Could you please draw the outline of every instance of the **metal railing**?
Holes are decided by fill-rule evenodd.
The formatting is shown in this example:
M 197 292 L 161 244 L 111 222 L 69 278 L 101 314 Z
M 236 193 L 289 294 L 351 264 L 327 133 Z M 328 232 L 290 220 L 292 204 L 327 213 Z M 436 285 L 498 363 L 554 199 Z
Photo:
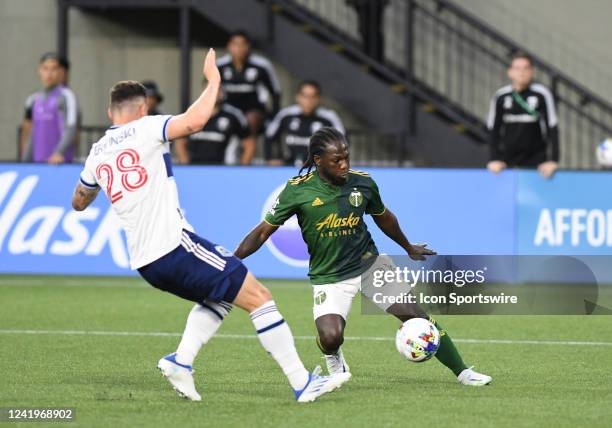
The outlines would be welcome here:
M 79 161 L 84 162 L 88 155 L 90 151 L 92 145 L 100 139 L 105 133 L 109 126 L 97 125 L 87 125 L 89 126 L 84 126 L 79 129 L 78 143 L 78 147 L 75 156 L 75 160 Z
M 404 135 L 400 133 L 382 133 L 369 130 L 359 129 L 347 129 L 347 137 L 349 142 L 351 163 L 356 166 L 378 166 L 382 167 L 393 166 L 412 166 L 411 157 L 404 143 L 405 139 Z
M 362 35 L 363 23 L 349 0 L 257 0 L 287 12 L 301 24 L 308 24 L 313 33 L 341 46 L 340 53 L 349 57 L 360 66 L 393 85 L 394 90 L 404 94 L 413 102 L 417 99 L 427 109 L 445 118 L 459 130 L 468 134 L 476 141 L 486 141 L 487 134 L 483 127 L 492 93 L 507 81 L 506 72 L 509 55 L 524 48 L 469 13 L 450 0 L 377 0 L 367 4 L 386 4 L 381 26 L 384 38 L 384 54 L 381 61 L 368 55 Z M 612 134 L 612 105 L 570 78 L 565 73 L 536 56 L 535 61 L 539 80 L 550 86 L 558 102 L 562 166 L 570 168 L 590 168 L 594 166 L 594 149 L 599 141 Z M 61 5 L 118 7 L 164 5 L 188 8 L 191 1 L 159 0 L 144 1 L 130 0 L 60 0 Z M 384 147 L 386 137 L 381 135 L 365 138 L 355 136 L 353 146 L 355 152 L 371 155 L 373 161 L 390 162 L 397 159 L 398 150 L 374 150 L 368 154 L 369 147 Z M 81 157 L 88 153 L 81 146 L 90 142 L 89 132 L 98 132 L 95 127 L 83 127 L 79 144 Z M 408 122 L 408 132 L 413 132 L 416 124 L 413 107 Z
M 346 130 L 350 146 L 351 162 L 357 166 L 407 166 L 411 163 L 406 160 L 407 156 L 403 142 L 405 137 L 400 134 L 387 134 L 364 129 L 350 128 Z M 108 128 L 108 126 L 96 125 L 87 125 L 79 128 L 75 149 L 74 162 L 83 163 L 88 155 L 92 145 L 100 139 Z M 263 151 L 258 149 L 258 155 L 254 160 L 254 165 L 264 165 L 265 161 L 262 156 Z M 21 129 L 17 127 L 17 159 L 21 159 L 19 139 Z
M 384 60 L 381 65 L 400 74 L 412 82 L 419 98 L 418 90 L 429 95 L 425 100 L 427 108 L 433 111 L 443 108 L 455 110 L 464 122 L 460 126 L 483 128 L 492 94 L 507 83 L 506 72 L 510 56 L 517 51 L 532 52 L 509 39 L 449 0 L 389 0 L 383 15 L 384 41 Z M 612 105 L 562 72 L 533 54 L 537 80 L 550 87 L 557 102 L 559 121 L 562 166 L 568 168 L 592 168 L 596 165 L 594 155 L 596 144 L 612 133 Z M 328 29 L 332 29 L 353 46 L 362 47 L 363 38 L 351 7 L 346 1 L 306 0 L 278 1 L 300 7 L 317 16 Z M 484 140 L 481 133 L 476 139 Z
M 544 20 L 548 21 L 551 14 L 560 15 L 560 11 L 567 10 L 566 16 L 570 11 L 564 7 L 557 11 L 548 10 L 547 19 L 542 16 L 545 10 L 542 1 L 528 2 L 522 2 L 518 8 L 516 2 L 506 1 L 474 0 L 460 0 L 459 4 L 465 9 L 523 46 L 527 46 L 548 63 L 553 64 L 575 80 L 581 82 L 591 91 L 600 95 L 608 101 L 612 101 L 612 88 L 609 84 L 610 78 L 609 63 L 601 58 L 599 54 L 585 47 L 581 40 L 573 36 L 573 28 L 560 29 L 558 25 L 543 24 Z M 574 3 L 593 12 L 602 13 L 601 5 L 596 6 L 592 3 L 580 3 Z M 575 18 L 582 22 L 586 19 L 588 11 L 586 10 L 585 17 Z

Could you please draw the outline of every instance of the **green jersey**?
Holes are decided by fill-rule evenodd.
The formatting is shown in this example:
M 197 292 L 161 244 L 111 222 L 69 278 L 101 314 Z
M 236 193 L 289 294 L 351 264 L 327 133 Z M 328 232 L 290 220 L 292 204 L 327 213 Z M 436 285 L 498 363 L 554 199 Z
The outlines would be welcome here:
M 335 186 L 321 179 L 316 171 L 290 179 L 276 201 L 265 217 L 266 222 L 275 226 L 280 226 L 293 215 L 297 215 L 303 238 L 307 245 L 310 257 L 309 276 L 313 284 L 333 283 L 360 275 L 375 261 L 378 251 L 363 219 L 364 214 L 381 215 L 386 211 L 381 199 L 378 188 L 373 179 L 365 172 L 350 170 L 345 185 Z

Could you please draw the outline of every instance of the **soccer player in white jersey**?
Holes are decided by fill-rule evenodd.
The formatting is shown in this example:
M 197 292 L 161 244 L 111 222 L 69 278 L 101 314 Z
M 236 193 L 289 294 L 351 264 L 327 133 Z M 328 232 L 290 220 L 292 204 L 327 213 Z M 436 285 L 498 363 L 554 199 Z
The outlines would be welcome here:
M 270 293 L 231 252 L 196 235 L 182 213 L 170 162 L 169 141 L 192 134 L 201 130 L 213 112 L 220 84 L 220 76 L 215 61 L 215 52 L 211 49 L 205 58 L 203 70 L 208 86 L 194 103 L 182 114 L 175 116 L 147 116 L 144 87 L 136 81 L 120 81 L 111 89 L 108 115 L 113 125 L 99 141 L 92 146 L 72 199 L 74 210 L 84 210 L 94 200 L 101 188 L 109 199 L 127 236 L 131 265 L 153 286 L 196 303 L 188 317 L 184 333 L 176 351 L 160 359 L 158 367 L 180 396 L 196 401 L 202 400 L 194 385 L 192 365 L 199 350 L 216 332 L 233 305 L 248 311 L 262 345 L 280 366 L 287 377 L 298 402 L 308 402 L 338 387 L 349 379 L 350 374 L 319 376 L 319 367 L 309 374 L 298 355 L 290 329 L 277 309 Z

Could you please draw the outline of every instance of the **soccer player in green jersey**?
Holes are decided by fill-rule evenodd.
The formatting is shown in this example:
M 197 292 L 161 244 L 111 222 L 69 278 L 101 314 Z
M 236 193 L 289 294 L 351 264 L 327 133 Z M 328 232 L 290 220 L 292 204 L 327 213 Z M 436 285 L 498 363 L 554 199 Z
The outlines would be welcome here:
M 349 368 L 341 350 L 347 317 L 353 298 L 361 288 L 361 276 L 372 267 L 379 253 L 363 219 L 365 214 L 369 214 L 380 229 L 405 250 L 412 260 L 422 260 L 436 253 L 422 245 L 411 244 L 402 231 L 396 217 L 382 202 L 377 185 L 367 173 L 349 169 L 349 155 L 347 143 L 343 134 L 333 128 L 323 127 L 313 134 L 309 143 L 309 156 L 298 176 L 290 179 L 263 221 L 242 240 L 235 252 L 236 256 L 243 259 L 258 250 L 261 246 L 287 219 L 296 214 L 310 256 L 309 275 L 313 287 L 314 299 L 313 315 L 318 332 L 317 343 L 324 355 L 329 373 L 349 372 Z M 478 386 L 489 384 L 493 378 L 476 372 L 466 366 L 448 333 L 416 304 L 398 303 L 385 307 L 385 311 L 404 321 L 413 318 L 431 319 L 440 332 L 441 338 L 436 358 L 454 373 L 462 384 Z M 304 169 L 308 169 L 306 175 L 300 175 Z

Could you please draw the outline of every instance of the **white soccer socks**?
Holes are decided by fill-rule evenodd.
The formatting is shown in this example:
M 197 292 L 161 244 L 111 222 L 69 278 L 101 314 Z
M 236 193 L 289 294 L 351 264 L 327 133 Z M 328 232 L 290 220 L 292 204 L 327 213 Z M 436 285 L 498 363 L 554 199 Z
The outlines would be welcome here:
M 261 343 L 264 348 L 277 362 L 287 377 L 291 385 L 294 390 L 302 390 L 309 380 L 309 373 L 305 368 L 296 350 L 293 336 L 289 327 L 277 309 L 274 301 L 269 301 L 249 314 L 254 325 Z
M 203 302 L 205 303 L 195 305 L 189 314 L 181 341 L 176 352 L 176 361 L 181 364 L 191 366 L 193 365 L 193 361 L 203 345 L 207 343 L 214 335 L 217 331 L 226 315 L 230 312 L 232 305 L 225 302 L 216 303 L 210 302 Z

